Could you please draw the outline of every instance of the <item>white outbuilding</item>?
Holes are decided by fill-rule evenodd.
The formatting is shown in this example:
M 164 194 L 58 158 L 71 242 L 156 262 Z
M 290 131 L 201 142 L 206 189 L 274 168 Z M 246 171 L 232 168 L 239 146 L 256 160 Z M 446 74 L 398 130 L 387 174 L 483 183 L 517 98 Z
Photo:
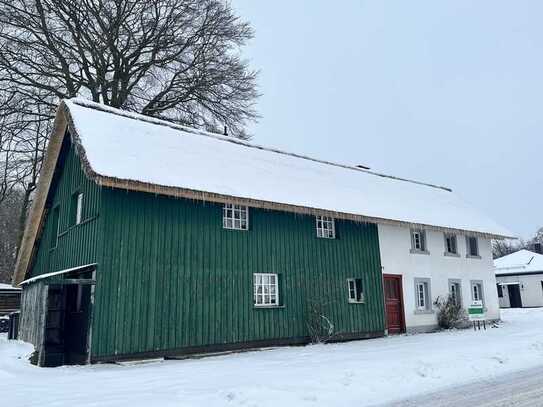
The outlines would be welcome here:
M 543 307 L 543 255 L 524 249 L 494 260 L 495 270 L 499 303 L 501 308 L 516 308 Z

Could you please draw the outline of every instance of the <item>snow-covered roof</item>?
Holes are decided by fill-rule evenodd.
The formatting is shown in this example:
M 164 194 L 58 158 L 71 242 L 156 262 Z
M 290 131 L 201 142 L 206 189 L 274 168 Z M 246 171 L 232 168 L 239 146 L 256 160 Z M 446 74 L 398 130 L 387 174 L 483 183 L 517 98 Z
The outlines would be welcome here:
M 523 249 L 513 253 L 494 260 L 495 273 L 496 275 L 509 274 L 521 274 L 543 272 L 543 255 L 524 249 Z
M 90 166 L 97 175 L 227 196 L 363 216 L 371 218 L 450 228 L 508 237 L 511 233 L 463 201 L 448 189 L 380 174 L 359 168 L 336 164 L 262 147 L 230 138 L 196 131 L 138 115 L 131 114 L 78 99 L 65 101 Z
M 24 279 L 39 233 L 47 198 L 65 135 L 69 133 L 88 177 L 103 186 L 218 202 L 232 201 L 255 207 L 311 214 L 320 214 L 363 222 L 398 224 L 472 233 L 494 238 L 513 237 L 510 232 L 465 202 L 449 189 L 425 183 L 387 175 L 361 168 L 339 164 L 265 147 L 228 137 L 204 132 L 80 99 L 71 99 L 62 101 L 58 110 L 32 208 L 27 221 L 13 280 L 17 285 Z

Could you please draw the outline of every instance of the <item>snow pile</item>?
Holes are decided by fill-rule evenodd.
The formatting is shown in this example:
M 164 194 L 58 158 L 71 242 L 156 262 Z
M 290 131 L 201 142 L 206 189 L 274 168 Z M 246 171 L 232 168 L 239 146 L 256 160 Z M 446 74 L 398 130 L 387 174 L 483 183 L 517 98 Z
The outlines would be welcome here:
M 513 273 L 518 274 L 538 272 L 543 272 L 543 255 L 527 250 L 523 249 L 495 260 L 494 261 L 495 273 L 498 275 L 506 273 Z
M 103 406 L 147 407 L 152 405 L 184 407 L 255 406 L 368 406 L 441 389 L 449 386 L 486 379 L 543 364 L 543 309 L 503 310 L 504 322 L 499 329 L 457 331 L 409 336 L 402 336 L 330 345 L 284 348 L 193 360 L 157 362 L 125 366 L 103 365 L 41 369 L 29 365 L 25 358 L 32 348 L 20 342 L 9 342 L 0 337 L 0 394 L 5 405 L 20 406 L 39 405 L 43 407 L 52 406 L 77 405 L 81 407 Z
M 197 191 L 332 211 L 369 217 L 472 231 L 503 236 L 511 236 L 510 232 L 464 202 L 449 190 L 417 182 L 404 180 L 364 170 L 286 153 L 219 136 L 164 124 L 160 121 L 77 100 L 65 101 L 92 169 L 100 175 L 170 187 L 176 187 Z

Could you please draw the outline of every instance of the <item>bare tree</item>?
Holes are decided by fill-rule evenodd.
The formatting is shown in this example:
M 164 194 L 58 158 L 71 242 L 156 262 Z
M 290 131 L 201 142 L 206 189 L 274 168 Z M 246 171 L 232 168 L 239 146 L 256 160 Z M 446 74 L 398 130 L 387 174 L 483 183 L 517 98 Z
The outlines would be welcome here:
M 0 205 L 0 282 L 11 282 L 11 276 L 15 262 L 18 238 L 18 230 L 19 214 L 22 203 L 22 195 L 20 191 L 16 190 L 5 198 Z
M 250 25 L 234 15 L 228 2 L 217 0 L 62 0 L 0 0 L 0 71 L 4 73 L 0 78 L 0 86 L 17 87 L 20 93 L 41 103 L 56 104 L 60 98 L 83 96 L 95 101 L 188 125 L 217 129 L 227 126 L 232 135 L 246 138 L 245 123 L 257 119 L 254 104 L 258 94 L 256 88 L 256 74 L 239 55 L 239 49 L 254 35 Z
M 15 202 L 21 205 L 13 215 L 18 218 L 17 235 L 21 235 L 41 167 L 52 117 L 60 99 L 79 96 L 109 105 L 212 131 L 221 131 L 226 126 L 233 137 L 247 138 L 246 124 L 258 118 L 254 107 L 258 94 L 256 87 L 256 74 L 240 56 L 241 48 L 254 36 L 250 25 L 236 16 L 228 2 L 219 0 L 0 0 L 0 205 L 16 192 L 18 198 Z
M 309 297 L 306 301 L 306 308 L 305 313 L 306 325 L 310 339 L 312 344 L 323 343 L 327 343 L 328 341 L 332 340 L 335 334 L 335 326 L 329 315 L 329 308 L 331 301 L 324 299 L 321 297 Z
M 497 259 L 507 255 L 513 253 L 526 247 L 525 241 L 519 240 L 521 241 L 505 240 L 493 240 L 492 243 L 492 249 L 493 259 Z

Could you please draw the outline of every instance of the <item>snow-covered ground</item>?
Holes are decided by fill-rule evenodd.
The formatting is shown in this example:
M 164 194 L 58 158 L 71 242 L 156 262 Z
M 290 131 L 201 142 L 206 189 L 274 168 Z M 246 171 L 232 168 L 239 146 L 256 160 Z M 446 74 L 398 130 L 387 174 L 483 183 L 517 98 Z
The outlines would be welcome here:
M 477 332 L 469 330 L 384 338 L 339 344 L 284 348 L 181 361 L 159 361 L 141 364 L 123 365 L 98 365 L 77 367 L 39 368 L 30 365 L 25 358 L 33 348 L 21 342 L 10 342 L 0 335 L 0 392 L 3 406 L 128 406 L 132 407 L 149 406 L 207 406 L 361 406 L 373 405 L 464 383 L 492 378 L 505 373 L 521 370 L 543 364 L 543 309 L 502 310 L 503 323 L 499 327 Z

